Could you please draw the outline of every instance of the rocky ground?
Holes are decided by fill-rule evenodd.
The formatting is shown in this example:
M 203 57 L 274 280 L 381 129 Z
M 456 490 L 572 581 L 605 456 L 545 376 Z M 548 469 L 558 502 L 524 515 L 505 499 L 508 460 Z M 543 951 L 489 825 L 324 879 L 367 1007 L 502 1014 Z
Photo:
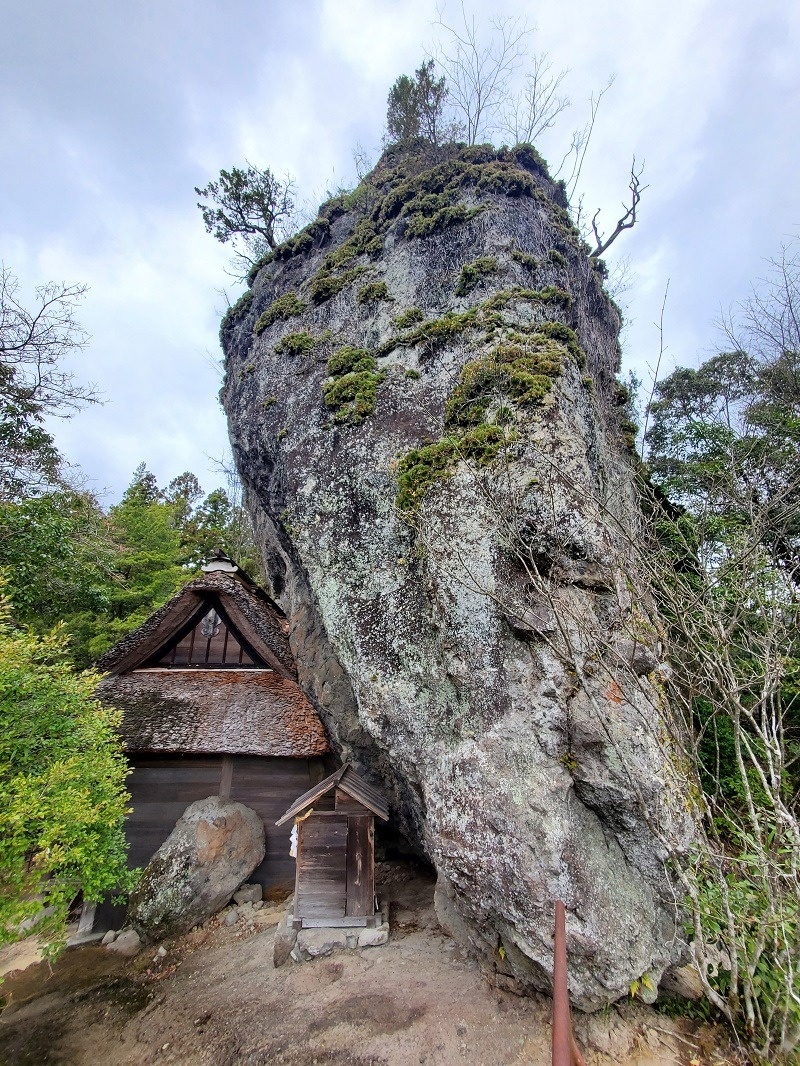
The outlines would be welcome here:
M 433 881 L 427 873 L 401 863 L 385 863 L 379 870 L 380 892 L 391 904 L 392 936 L 389 944 L 275 969 L 272 960 L 273 937 L 282 909 L 268 905 L 229 925 L 219 918 L 175 941 L 166 942 L 163 958 L 152 946 L 130 960 L 97 946 L 70 949 L 53 968 L 33 961 L 30 945 L 14 948 L 20 968 L 9 974 L 0 989 L 6 1004 L 0 1019 L 0 1065 L 15 1066 L 67 1063 L 83 1066 L 181 1063 L 214 1066 L 260 1066 L 267 1063 L 413 1066 L 464 1063 L 486 1066 L 550 1063 L 548 998 L 520 998 L 490 987 L 474 964 L 438 927 L 433 908 Z M 694 1021 L 670 1019 L 636 1003 L 622 1003 L 598 1015 L 577 1017 L 575 1029 L 589 1066 L 734 1063 L 720 1033 Z M 7 951 L 0 967 L 15 966 Z

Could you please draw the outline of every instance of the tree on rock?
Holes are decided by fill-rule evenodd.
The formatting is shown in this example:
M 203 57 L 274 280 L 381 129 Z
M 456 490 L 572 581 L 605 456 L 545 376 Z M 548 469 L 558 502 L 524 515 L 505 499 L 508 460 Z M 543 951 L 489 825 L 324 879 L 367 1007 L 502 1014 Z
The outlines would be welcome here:
M 295 220 L 294 182 L 291 178 L 279 179 L 268 168 L 260 169 L 247 162 L 245 169 L 234 167 L 229 171 L 222 169 L 218 180 L 210 182 L 205 188 L 194 187 L 197 195 L 209 202 L 196 204 L 202 213 L 206 230 L 222 243 L 232 242 L 238 254 L 252 264 L 268 249 L 273 249 L 292 230 Z
M 445 77 L 435 78 L 435 63 L 432 59 L 423 63 L 417 70 L 413 78 L 403 75 L 396 80 L 389 92 L 387 118 L 387 139 L 394 143 L 420 138 L 436 146 L 443 141 L 444 129 L 443 111 L 447 93 Z

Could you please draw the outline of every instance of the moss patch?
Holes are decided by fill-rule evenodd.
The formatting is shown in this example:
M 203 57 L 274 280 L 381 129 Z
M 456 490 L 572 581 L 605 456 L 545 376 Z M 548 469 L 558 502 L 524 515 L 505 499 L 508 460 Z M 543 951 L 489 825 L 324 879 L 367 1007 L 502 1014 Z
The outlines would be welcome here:
M 535 273 L 539 266 L 539 262 L 535 256 L 520 250 L 514 250 L 512 253 L 512 259 L 521 264 L 527 270 L 531 273 Z
M 399 461 L 397 479 L 397 503 L 400 510 L 410 513 L 417 509 L 430 485 L 451 475 L 459 460 L 469 460 L 480 466 L 488 465 L 511 440 L 514 434 L 508 434 L 499 426 L 484 423 L 464 433 L 449 435 L 436 442 L 411 450 Z
M 399 509 L 410 513 L 417 508 L 431 483 L 450 476 L 457 463 L 463 459 L 481 466 L 489 465 L 517 435 L 512 426 L 516 419 L 514 408 L 534 407 L 545 399 L 569 358 L 583 365 L 584 357 L 575 333 L 562 323 L 550 322 L 525 326 L 493 325 L 496 311 L 491 311 L 488 333 L 500 331 L 500 340 L 464 366 L 454 389 L 445 406 L 445 433 L 441 440 L 410 451 L 398 464 L 397 501 Z M 471 325 L 481 325 L 480 309 L 472 308 Z
M 404 330 L 424 320 L 425 316 L 424 312 L 418 307 L 411 307 L 404 312 L 396 316 L 393 321 L 393 325 L 398 329 Z
M 483 277 L 496 272 L 499 268 L 498 260 L 494 257 L 483 256 L 477 258 L 471 262 L 464 265 L 461 270 L 455 289 L 456 296 L 463 297 L 472 292 L 478 285 Z
M 293 291 L 286 293 L 274 300 L 272 304 L 264 311 L 254 325 L 254 332 L 258 335 L 275 322 L 300 315 L 306 309 L 306 304 Z
M 274 351 L 278 354 L 285 354 L 291 356 L 305 355 L 313 351 L 315 344 L 315 338 L 308 332 L 303 331 L 286 334 L 276 345 Z
M 405 150 L 396 146 L 386 152 L 372 174 L 351 193 L 338 196 L 320 208 L 320 217 L 305 231 L 273 253 L 273 259 L 298 254 L 318 242 L 325 225 L 340 214 L 352 210 L 363 211 L 348 237 L 326 256 L 321 269 L 312 281 L 312 299 L 319 304 L 349 284 L 349 280 L 337 285 L 335 281 L 358 257 L 380 255 L 388 229 L 399 220 L 402 224 L 399 231 L 408 239 L 423 239 L 475 217 L 488 205 L 463 203 L 464 191 L 472 188 L 477 196 L 496 195 L 532 197 L 551 203 L 533 174 L 547 175 L 546 165 L 532 146 L 521 145 L 513 149 L 495 150 L 491 145 L 473 146 L 451 146 L 431 156 L 421 144 L 414 150 Z
M 368 303 L 393 300 L 388 291 L 386 283 L 382 281 L 373 281 L 368 283 L 361 287 L 357 295 L 357 303 Z
M 323 398 L 327 407 L 334 411 L 333 421 L 339 423 L 358 424 L 375 411 L 378 387 L 386 375 L 377 371 L 374 357 L 366 349 L 344 346 L 330 357 L 327 364 L 329 379 L 323 386 Z
M 252 291 L 248 290 L 232 305 L 228 308 L 221 322 L 220 330 L 224 331 L 245 315 L 250 308 L 253 300 L 253 295 Z
M 359 266 L 340 274 L 333 274 L 325 270 L 319 271 L 311 281 L 309 289 L 309 294 L 316 305 L 321 304 L 340 292 L 367 271 L 367 267 Z

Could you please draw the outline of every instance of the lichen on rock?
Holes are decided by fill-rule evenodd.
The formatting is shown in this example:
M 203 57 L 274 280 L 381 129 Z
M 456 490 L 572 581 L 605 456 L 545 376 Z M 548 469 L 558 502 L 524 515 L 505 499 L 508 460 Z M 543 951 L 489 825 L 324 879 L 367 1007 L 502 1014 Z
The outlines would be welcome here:
M 448 146 L 435 152 L 390 150 L 355 192 L 322 206 L 317 223 L 254 271 L 251 303 L 222 327 L 227 373 L 223 394 L 232 440 L 274 593 L 286 612 L 302 685 L 320 710 L 337 750 L 388 792 L 396 824 L 438 870 L 437 906 L 444 924 L 473 950 L 498 983 L 521 992 L 550 985 L 553 903 L 567 902 L 571 990 L 577 1005 L 591 1010 L 620 996 L 644 973 L 659 975 L 680 953 L 679 922 L 666 864 L 689 845 L 694 831 L 668 708 L 658 709 L 658 634 L 639 635 L 626 539 L 638 522 L 630 459 L 617 400 L 619 315 L 571 222 L 562 192 L 532 149 Z M 256 336 L 252 324 L 288 293 L 306 305 L 290 322 L 293 333 L 330 337 L 329 347 L 291 365 L 276 348 L 287 327 L 277 319 Z M 365 290 L 394 298 L 358 300 Z

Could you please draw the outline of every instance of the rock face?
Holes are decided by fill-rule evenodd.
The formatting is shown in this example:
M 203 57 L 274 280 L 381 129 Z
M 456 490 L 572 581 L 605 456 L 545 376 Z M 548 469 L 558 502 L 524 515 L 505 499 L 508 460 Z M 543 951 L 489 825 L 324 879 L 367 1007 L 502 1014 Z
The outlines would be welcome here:
M 256 812 L 243 805 L 212 796 L 189 805 L 173 831 L 148 864 L 139 885 L 130 900 L 129 917 L 135 928 L 153 940 L 183 933 L 206 920 L 226 905 L 235 891 L 261 862 L 265 852 L 265 837 L 263 824 Z
M 236 460 L 245 483 L 273 590 L 291 620 L 290 638 L 304 688 L 317 706 L 339 753 L 387 790 L 398 826 L 436 865 L 439 919 L 510 989 L 550 988 L 554 900 L 566 900 L 572 998 L 586 1010 L 623 995 L 646 972 L 655 982 L 676 954 L 676 921 L 665 863 L 692 840 L 693 823 L 659 683 L 659 635 L 645 619 L 627 540 L 637 530 L 629 434 L 617 384 L 619 313 L 602 288 L 602 265 L 590 260 L 566 213 L 563 194 L 531 147 L 510 151 L 451 147 L 431 156 L 389 153 L 356 191 L 322 206 L 318 220 L 252 271 L 252 288 L 222 323 L 227 375 L 223 393 Z

